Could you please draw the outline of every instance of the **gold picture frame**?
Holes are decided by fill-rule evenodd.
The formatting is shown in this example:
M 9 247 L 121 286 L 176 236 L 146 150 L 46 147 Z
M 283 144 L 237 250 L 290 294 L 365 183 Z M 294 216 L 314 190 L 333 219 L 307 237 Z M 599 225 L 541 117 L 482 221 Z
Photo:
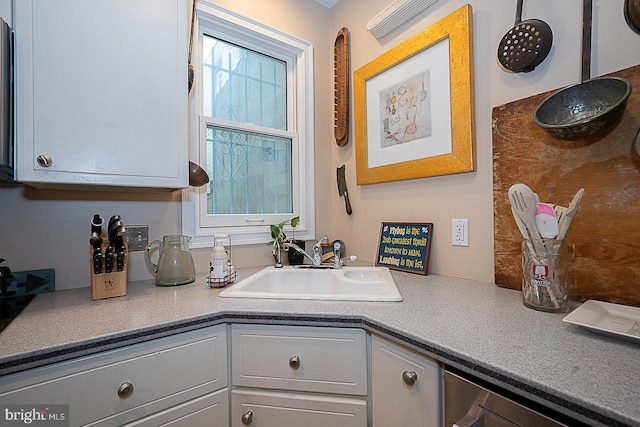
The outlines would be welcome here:
M 467 4 L 354 72 L 354 106 L 357 185 L 370 184 L 476 171 L 475 144 L 472 23 L 472 6 Z

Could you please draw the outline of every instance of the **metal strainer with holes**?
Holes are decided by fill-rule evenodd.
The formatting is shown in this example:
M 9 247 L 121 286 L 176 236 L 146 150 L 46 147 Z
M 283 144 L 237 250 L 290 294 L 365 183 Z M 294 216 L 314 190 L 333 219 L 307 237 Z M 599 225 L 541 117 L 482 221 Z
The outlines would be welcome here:
M 530 72 L 546 58 L 551 48 L 553 39 L 552 30 L 546 22 L 538 19 L 530 19 L 523 21 L 521 18 L 522 14 L 523 0 L 518 0 L 517 3 L 515 24 L 503 37 L 498 48 L 498 59 L 501 65 L 507 70 L 514 72 Z

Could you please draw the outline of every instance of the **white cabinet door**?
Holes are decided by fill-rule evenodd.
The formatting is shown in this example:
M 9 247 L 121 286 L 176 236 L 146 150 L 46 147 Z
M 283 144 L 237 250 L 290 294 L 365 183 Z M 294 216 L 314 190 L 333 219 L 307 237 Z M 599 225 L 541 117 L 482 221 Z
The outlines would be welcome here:
M 372 406 L 373 410 L 373 427 L 402 426 L 409 426 L 438 427 L 442 425 L 442 369 L 436 362 L 405 348 L 376 336 L 372 336 L 371 343 Z
M 85 184 L 174 188 L 182 188 L 188 186 L 187 131 L 187 0 L 22 0 L 14 2 L 14 28 L 16 39 L 16 180 L 30 184 Z
M 307 394 L 257 391 L 242 389 L 232 390 L 231 425 L 235 427 L 257 426 L 264 427 L 283 427 L 293 426 L 316 427 L 367 427 L 367 407 L 364 399 Z

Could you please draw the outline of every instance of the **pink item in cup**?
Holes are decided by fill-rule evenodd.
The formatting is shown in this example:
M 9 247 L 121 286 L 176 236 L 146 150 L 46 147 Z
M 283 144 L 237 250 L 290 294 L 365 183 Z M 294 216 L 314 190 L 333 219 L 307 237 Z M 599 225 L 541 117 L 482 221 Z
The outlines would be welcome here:
M 559 231 L 558 224 L 555 212 L 549 204 L 543 203 L 537 203 L 535 215 L 536 225 L 538 229 L 540 236 L 544 238 L 555 238 L 558 234 Z

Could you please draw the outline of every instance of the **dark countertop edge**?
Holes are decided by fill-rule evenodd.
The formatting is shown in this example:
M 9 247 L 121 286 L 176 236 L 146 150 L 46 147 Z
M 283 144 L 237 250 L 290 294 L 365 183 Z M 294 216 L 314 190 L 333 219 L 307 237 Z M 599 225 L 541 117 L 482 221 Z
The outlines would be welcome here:
M 68 360 L 172 335 L 225 323 L 262 323 L 299 326 L 318 326 L 352 328 L 359 328 L 375 333 L 450 366 L 459 373 L 470 375 L 472 380 L 490 389 L 497 387 L 500 394 L 506 394 L 514 400 L 525 399 L 528 406 L 533 403 L 540 412 L 551 409 L 553 417 L 572 417 L 567 422 L 581 421 L 588 425 L 598 425 L 610 427 L 634 427 L 633 421 L 621 420 L 619 414 L 606 415 L 578 403 L 560 397 L 498 372 L 488 367 L 473 363 L 446 350 L 412 338 L 391 329 L 382 324 L 360 316 L 349 317 L 339 316 L 321 317 L 317 315 L 272 314 L 257 314 L 233 312 L 221 312 L 181 321 L 94 339 L 77 344 L 66 345 L 56 349 L 24 355 L 0 363 L 0 376 Z

